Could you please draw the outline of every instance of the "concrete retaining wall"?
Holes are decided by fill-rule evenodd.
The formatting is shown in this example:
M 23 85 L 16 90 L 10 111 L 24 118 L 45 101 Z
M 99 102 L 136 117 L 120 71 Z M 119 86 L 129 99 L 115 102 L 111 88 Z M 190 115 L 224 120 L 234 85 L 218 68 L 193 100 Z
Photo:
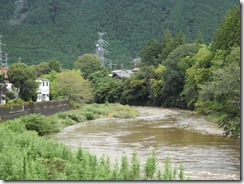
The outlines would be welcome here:
M 21 116 L 32 114 L 34 113 L 39 114 L 46 115 L 46 116 L 55 114 L 56 113 L 64 111 L 68 111 L 72 109 L 71 105 L 69 104 L 68 100 L 63 100 L 61 101 L 51 101 L 41 102 L 35 103 L 31 102 L 27 104 L 21 105 L 17 105 L 9 106 L 11 105 L 0 106 L 0 117 L 2 121 L 5 121 L 20 117 Z

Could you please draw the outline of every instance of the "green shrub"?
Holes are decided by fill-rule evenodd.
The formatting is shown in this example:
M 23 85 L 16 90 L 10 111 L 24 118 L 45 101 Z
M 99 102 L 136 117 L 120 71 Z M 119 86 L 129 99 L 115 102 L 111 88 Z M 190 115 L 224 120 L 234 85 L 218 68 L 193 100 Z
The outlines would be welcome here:
M 24 104 L 25 102 L 20 98 L 16 98 L 18 99 L 10 100 L 9 99 L 8 104 Z
M 116 113 L 112 115 L 112 117 L 117 118 L 130 118 L 135 117 L 128 112 L 124 112 L 122 111 L 120 112 L 116 112 Z
M 139 112 L 129 106 L 118 104 L 111 104 L 105 103 L 107 104 L 91 104 L 86 106 L 83 110 L 83 114 L 87 117 L 85 114 L 88 114 L 88 117 L 91 112 L 95 117 L 105 117 L 109 115 L 109 117 L 122 118 L 133 118 L 139 116 Z M 86 119 L 89 120 L 91 119 Z
M 107 115 L 109 113 L 109 109 L 107 108 L 102 104 L 92 104 L 87 106 L 86 106 L 84 110 L 87 111 L 91 112 L 98 115 Z
M 68 117 L 78 123 L 86 121 L 86 117 L 77 113 L 70 113 L 72 114 L 68 114 Z
M 25 116 L 20 118 L 21 122 L 23 122 L 24 123 L 27 130 L 33 130 L 38 132 L 38 135 L 43 136 L 43 135 L 52 133 L 57 132 L 59 131 L 59 127 L 53 122 L 48 121 L 48 118 L 42 115 L 36 114 L 30 114 L 32 115 Z
M 67 112 L 60 112 L 54 115 L 61 119 L 66 119 L 67 115 L 68 116 Z
M 64 127 L 70 126 L 75 124 L 78 122 L 76 122 L 70 118 L 68 117 L 67 117 L 62 121 L 61 121 Z
M 15 98 L 15 93 L 10 91 L 11 92 L 7 91 L 9 92 L 6 92 L 6 99 L 7 101 L 12 100 Z
M 25 124 L 22 123 L 20 119 L 16 119 L 9 121 L 5 122 L 6 126 L 12 131 L 15 132 L 24 133 L 22 132 L 26 131 Z
M 86 118 L 88 120 L 94 120 L 96 117 L 94 113 L 89 111 L 84 111 L 83 114 Z

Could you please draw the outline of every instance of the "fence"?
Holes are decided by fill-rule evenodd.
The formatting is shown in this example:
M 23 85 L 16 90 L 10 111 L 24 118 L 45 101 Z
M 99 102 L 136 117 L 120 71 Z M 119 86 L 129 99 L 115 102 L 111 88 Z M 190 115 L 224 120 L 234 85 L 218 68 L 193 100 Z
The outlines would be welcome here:
M 31 102 L 27 103 L 29 104 L 19 105 L 14 105 L 0 106 L 0 117 L 2 121 L 5 121 L 20 117 L 21 116 L 22 116 L 35 113 L 38 114 L 46 115 L 46 116 L 55 114 L 55 113 L 63 111 L 68 111 L 72 109 L 70 104 L 69 104 L 68 100 L 64 100 L 60 101 L 55 101 L 37 102 L 38 103 Z

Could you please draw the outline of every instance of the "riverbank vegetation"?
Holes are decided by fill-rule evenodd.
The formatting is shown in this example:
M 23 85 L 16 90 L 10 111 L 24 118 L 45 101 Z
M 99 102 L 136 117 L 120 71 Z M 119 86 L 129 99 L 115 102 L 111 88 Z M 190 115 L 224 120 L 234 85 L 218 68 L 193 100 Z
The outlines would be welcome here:
M 54 132 L 58 132 L 63 125 L 63 127 L 90 119 L 101 117 L 121 117 L 121 111 L 124 118 L 137 116 L 139 112 L 131 111 L 131 107 L 114 104 L 105 104 L 101 105 L 93 104 L 84 107 L 82 111 L 77 110 L 63 113 L 59 113 L 53 116 L 47 117 L 34 114 L 17 119 L 11 120 L 0 125 L 0 136 L 5 138 L 0 140 L 0 179 L 5 180 L 177 180 L 190 179 L 185 176 L 183 164 L 178 167 L 172 165 L 169 156 L 165 158 L 164 168 L 159 168 L 156 156 L 154 152 L 149 155 L 145 164 L 141 163 L 137 154 L 134 152 L 130 161 L 124 152 L 122 155 L 121 160 L 113 161 L 106 156 L 98 157 L 81 148 L 77 150 L 73 150 L 67 146 L 44 136 Z
M 6 124 L 13 122 L 16 122 L 24 124 L 26 129 L 32 131 L 36 131 L 39 136 L 50 135 L 48 134 L 55 133 L 60 131 L 65 127 L 79 123 L 81 123 L 85 121 L 92 120 L 99 118 L 133 118 L 139 116 L 139 112 L 136 110 L 128 106 L 119 104 L 111 104 L 105 103 L 107 104 L 89 104 L 83 105 L 83 107 L 79 109 L 73 110 L 66 112 L 61 112 L 51 116 L 46 116 L 38 114 L 33 114 L 26 116 L 21 117 L 15 120 L 7 121 Z
M 140 68 L 139 72 L 135 73 L 129 78 L 124 78 L 120 80 L 108 77 L 106 72 L 102 71 L 95 71 L 87 76 L 92 84 L 95 102 L 102 103 L 107 102 L 119 102 L 123 104 L 138 105 L 146 105 L 179 108 L 194 110 L 207 116 L 213 121 L 217 122 L 224 130 L 224 134 L 228 136 L 240 137 L 240 106 L 241 108 L 240 98 L 240 9 L 235 6 L 229 10 L 217 29 L 213 40 L 210 45 L 205 45 L 203 35 L 199 31 L 193 43 L 187 43 L 183 32 L 180 32 L 174 36 L 169 29 L 165 30 L 162 43 L 153 38 L 148 43 L 139 53 L 141 57 L 141 62 L 136 65 Z

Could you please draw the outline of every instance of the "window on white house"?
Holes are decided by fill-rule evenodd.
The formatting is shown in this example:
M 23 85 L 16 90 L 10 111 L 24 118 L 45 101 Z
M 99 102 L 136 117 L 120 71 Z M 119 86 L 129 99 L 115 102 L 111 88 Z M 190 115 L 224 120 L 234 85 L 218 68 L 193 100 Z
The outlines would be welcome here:
M 43 86 L 45 86 L 45 82 L 43 82 Z
M 48 82 L 46 82 L 46 86 L 48 86 Z

